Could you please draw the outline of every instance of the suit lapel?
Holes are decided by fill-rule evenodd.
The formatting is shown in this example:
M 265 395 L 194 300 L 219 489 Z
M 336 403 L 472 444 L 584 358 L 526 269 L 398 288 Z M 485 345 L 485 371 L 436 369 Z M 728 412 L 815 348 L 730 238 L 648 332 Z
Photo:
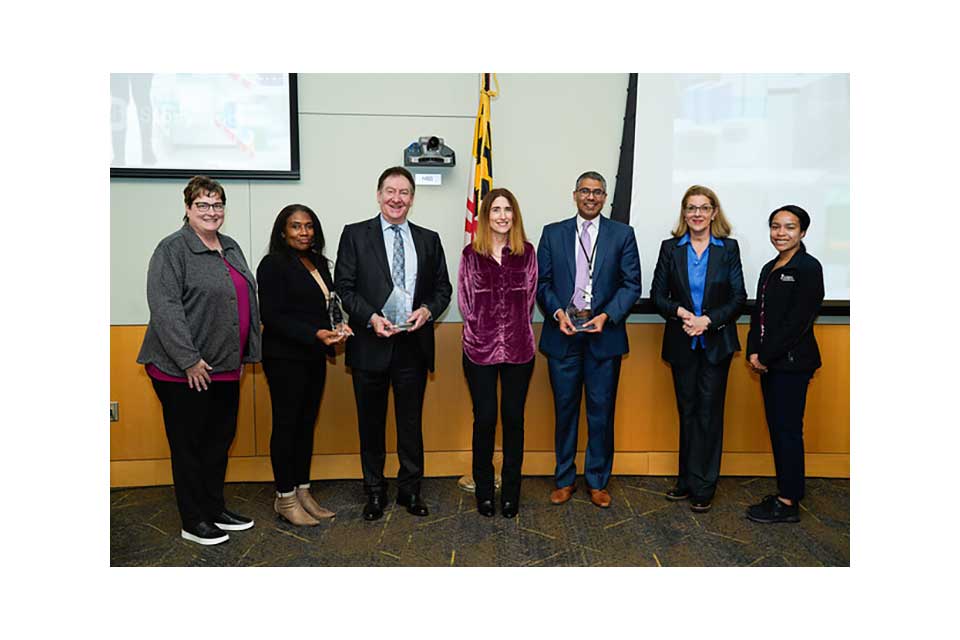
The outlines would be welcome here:
M 594 256 L 593 273 L 593 281 L 597 280 L 602 266 L 606 257 L 610 253 L 611 235 L 612 232 L 608 221 L 601 221 L 602 216 L 597 216 L 598 231 L 596 252 Z
M 674 246 L 674 264 L 678 272 L 677 276 L 681 285 L 682 290 L 685 296 L 685 300 L 686 308 L 691 311 L 693 310 L 692 294 L 691 294 L 688 270 L 688 245 L 680 245 L 678 244 Z
M 381 267 L 384 275 L 392 288 L 392 277 L 386 253 L 386 249 L 379 215 L 372 220 L 368 222 L 367 228 L 368 242 L 375 259 Z
M 562 262 L 567 266 L 569 273 L 570 281 L 572 284 L 571 290 L 576 287 L 576 255 L 574 251 L 578 246 L 576 217 L 567 221 L 564 231 L 561 235 L 561 242 Z
M 706 304 L 711 287 L 716 272 L 724 258 L 725 247 L 710 244 L 709 247 L 709 254 L 704 290 L 704 301 Z
M 426 272 L 426 265 L 427 249 L 424 236 L 420 228 L 408 222 L 408 224 L 417 256 L 417 277 L 414 290 L 414 300 L 418 301 L 420 299 L 419 295 L 420 283 L 425 280 L 423 276 Z

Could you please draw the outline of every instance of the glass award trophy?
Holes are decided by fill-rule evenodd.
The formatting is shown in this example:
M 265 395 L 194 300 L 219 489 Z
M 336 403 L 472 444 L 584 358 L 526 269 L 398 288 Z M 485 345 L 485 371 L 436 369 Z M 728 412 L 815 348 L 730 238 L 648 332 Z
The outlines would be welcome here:
M 565 312 L 570 322 L 577 332 L 589 330 L 583 326 L 594 317 L 591 308 L 591 300 L 592 296 L 590 291 L 582 289 L 575 289 L 574 294 L 566 308 Z
M 414 323 L 407 321 L 409 315 L 408 306 L 409 295 L 402 289 L 395 286 L 383 307 L 383 313 L 387 320 L 398 330 L 403 331 L 412 327 Z
M 344 318 L 344 312 L 342 307 L 342 303 L 336 292 L 331 291 L 327 303 L 329 317 L 332 329 L 339 334 L 343 334 L 345 321 Z

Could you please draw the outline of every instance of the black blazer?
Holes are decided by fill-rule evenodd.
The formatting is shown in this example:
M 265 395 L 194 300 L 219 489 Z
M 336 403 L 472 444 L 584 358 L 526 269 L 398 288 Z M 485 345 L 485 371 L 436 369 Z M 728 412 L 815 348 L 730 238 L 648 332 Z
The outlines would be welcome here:
M 702 314 L 709 316 L 711 323 L 704 335 L 707 360 L 715 365 L 741 348 L 735 325 L 746 299 L 738 242 L 731 238 L 724 238 L 722 247 L 711 244 L 705 281 Z M 693 360 L 694 352 L 691 348 L 692 338 L 684 332 L 682 320 L 675 315 L 679 306 L 694 312 L 688 275 L 687 246 L 677 246 L 681 238 L 670 238 L 662 242 L 651 289 L 651 297 L 659 313 L 666 320 L 662 349 L 662 358 L 671 364 L 683 365 Z
M 393 286 L 379 214 L 372 219 L 346 226 L 341 234 L 335 269 L 335 287 L 343 302 L 344 309 L 350 316 L 349 323 L 355 334 L 346 343 L 346 364 L 353 368 L 372 371 L 384 371 L 389 367 L 394 341 L 378 337 L 367 324 L 374 313 L 382 314 L 382 307 L 393 290 Z M 414 310 L 425 305 L 430 311 L 432 320 L 436 320 L 449 304 L 452 291 L 440 238 L 436 232 L 408 223 L 417 255 L 417 277 L 412 304 Z M 434 370 L 435 351 L 434 324 L 430 323 L 413 333 L 430 372 Z
M 331 329 L 326 300 L 322 290 L 297 255 L 290 253 L 264 255 L 257 269 L 257 276 L 261 315 L 264 326 L 263 335 L 263 357 L 302 360 L 322 359 L 334 353 L 334 349 L 323 344 L 315 335 L 319 329 Z M 332 291 L 333 283 L 326 260 L 318 257 L 312 257 L 324 282 Z
M 820 354 L 813 330 L 813 323 L 819 313 L 824 296 L 824 285 L 821 263 L 809 254 L 801 242 L 800 248 L 787 264 L 773 272 L 776 259 L 770 261 L 762 268 L 757 287 L 757 301 L 752 317 L 747 343 L 747 355 L 757 352 L 760 362 L 772 370 L 793 371 L 814 371 L 822 365 Z M 760 317 L 763 309 L 765 334 L 761 342 Z

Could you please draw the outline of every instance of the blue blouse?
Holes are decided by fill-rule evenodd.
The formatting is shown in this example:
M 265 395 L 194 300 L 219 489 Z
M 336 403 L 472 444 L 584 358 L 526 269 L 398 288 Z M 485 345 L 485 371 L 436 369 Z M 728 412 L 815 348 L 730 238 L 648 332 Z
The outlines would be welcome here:
M 702 305 L 705 288 L 705 282 L 710 250 L 710 245 L 723 246 L 723 241 L 710 235 L 708 245 L 699 257 L 690 241 L 689 232 L 680 239 L 677 246 L 687 245 L 687 272 L 693 304 L 693 313 L 698 316 L 702 315 Z M 691 343 L 691 349 L 695 349 L 699 346 L 705 348 L 704 335 L 693 337 Z

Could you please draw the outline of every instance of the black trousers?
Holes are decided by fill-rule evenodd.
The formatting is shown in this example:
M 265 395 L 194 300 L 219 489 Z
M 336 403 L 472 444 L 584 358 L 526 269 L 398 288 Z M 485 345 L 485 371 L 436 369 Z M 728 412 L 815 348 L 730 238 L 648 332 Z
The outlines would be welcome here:
M 711 501 L 715 493 L 721 464 L 725 398 L 728 375 L 732 354 L 717 364 L 709 363 L 703 349 L 696 349 L 692 363 L 685 365 L 672 365 L 672 371 L 680 424 L 678 486 L 689 490 L 693 498 Z
M 403 333 L 388 339 L 395 341 L 389 368 L 385 371 L 352 370 L 353 385 L 357 408 L 364 490 L 367 494 L 374 493 L 386 494 L 387 485 L 383 473 L 386 456 L 385 436 L 387 403 L 389 388 L 393 388 L 397 433 L 397 450 L 400 466 L 397 479 L 400 493 L 419 493 L 424 463 L 422 429 L 422 409 L 428 369 L 412 334 Z
M 463 368 L 472 398 L 473 408 L 472 471 L 475 482 L 477 500 L 493 500 L 495 492 L 493 458 L 498 408 L 498 377 L 501 383 L 502 393 L 500 407 L 503 435 L 502 441 L 503 456 L 501 500 L 519 504 L 524 435 L 524 407 L 535 360 L 520 364 L 505 363 L 492 365 L 476 365 L 463 354 Z
M 277 491 L 286 493 L 294 490 L 297 485 L 309 482 L 316 420 L 325 383 L 326 373 L 326 359 L 298 360 L 275 358 L 264 358 L 263 367 L 269 387 L 272 409 L 272 431 L 270 443 L 271 462 Z
M 803 500 L 805 488 L 805 473 L 803 431 L 803 418 L 808 385 L 813 372 L 784 372 L 771 370 L 761 376 L 761 386 L 767 423 L 771 439 L 777 477 L 779 496 L 796 501 Z
M 190 389 L 186 383 L 153 381 L 153 385 L 162 406 L 165 429 L 170 448 L 173 477 L 177 504 L 183 526 L 188 529 L 202 521 L 212 522 L 224 509 L 223 487 L 229 449 L 235 436 L 239 403 L 239 382 L 211 382 L 206 392 Z

